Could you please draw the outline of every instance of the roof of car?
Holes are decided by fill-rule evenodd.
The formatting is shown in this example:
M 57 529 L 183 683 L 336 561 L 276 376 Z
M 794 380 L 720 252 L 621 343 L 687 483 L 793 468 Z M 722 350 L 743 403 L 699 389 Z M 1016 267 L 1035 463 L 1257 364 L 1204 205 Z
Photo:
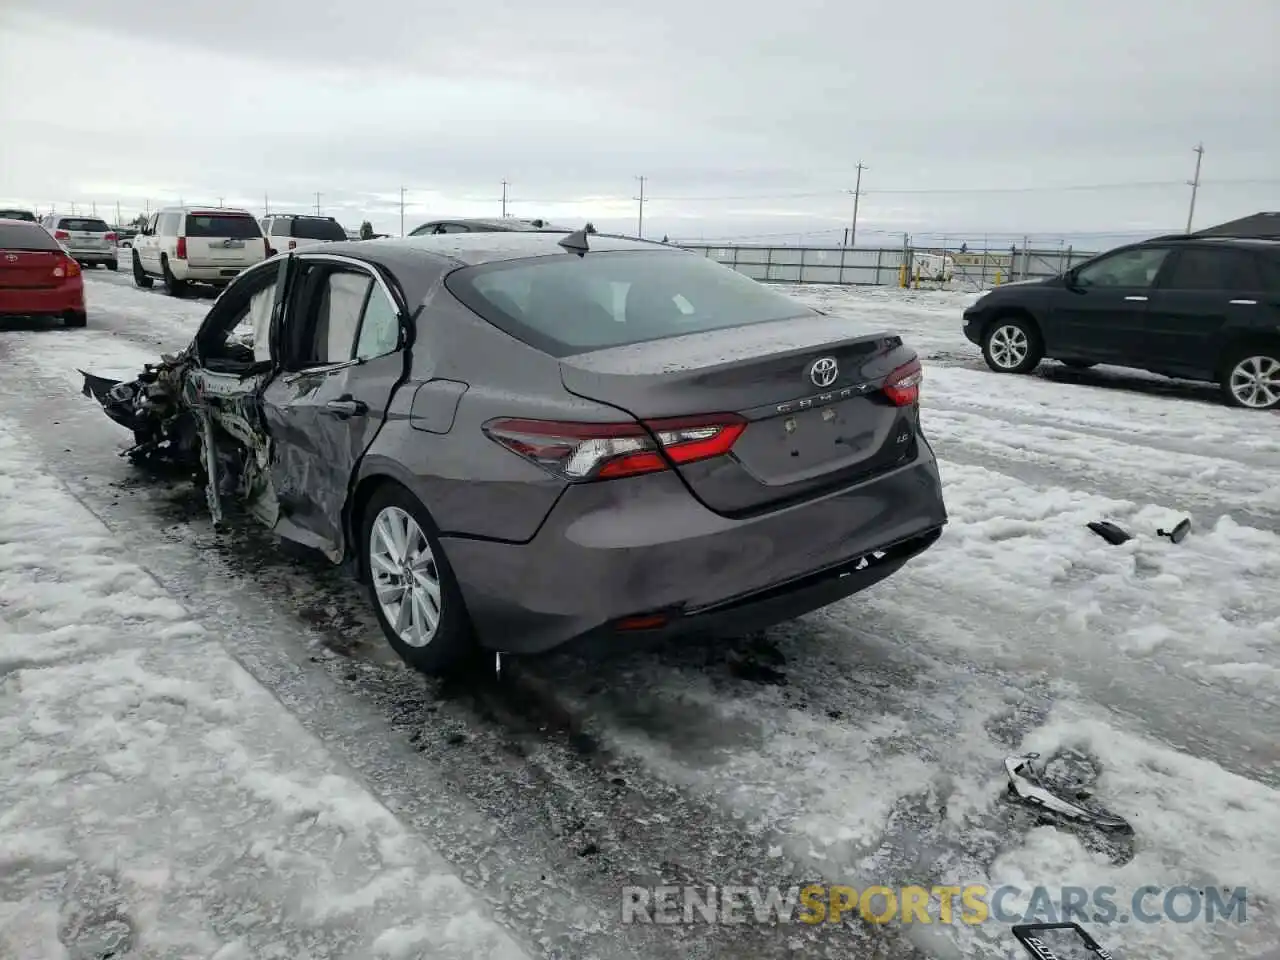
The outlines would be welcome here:
M 313 214 L 280 213 L 264 215 L 263 219 L 302 219 L 323 220 L 333 222 L 337 222 L 335 217 Z
M 344 255 L 385 263 L 389 266 L 408 263 L 417 258 L 451 261 L 459 266 L 543 256 L 564 255 L 569 252 L 558 244 L 571 233 L 567 230 L 534 230 L 444 234 L 362 241 L 341 241 L 325 245 L 323 254 Z M 657 248 L 671 250 L 675 248 L 652 241 L 597 233 L 587 235 L 588 251 L 619 251 Z

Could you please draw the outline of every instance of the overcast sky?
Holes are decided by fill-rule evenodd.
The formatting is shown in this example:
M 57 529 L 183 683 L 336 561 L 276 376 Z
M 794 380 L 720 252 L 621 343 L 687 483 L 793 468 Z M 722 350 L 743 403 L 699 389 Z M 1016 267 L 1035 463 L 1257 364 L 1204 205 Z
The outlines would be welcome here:
M 234 0 L 3 0 L 0 4 L 0 202 L 109 212 L 186 201 L 212 202 L 301 213 L 316 206 L 354 227 L 367 216 L 381 231 L 399 233 L 399 187 L 408 187 L 408 228 L 430 216 L 499 215 L 503 178 L 510 180 L 510 213 L 635 231 L 639 174 L 646 180 L 645 235 L 695 237 L 799 235 L 838 243 L 850 220 L 856 162 L 865 162 L 858 242 L 892 242 L 901 232 L 1063 236 L 1149 232 L 1184 226 L 1197 140 L 1207 147 L 1196 221 L 1202 226 L 1280 204 L 1280 0 L 976 0 L 725 2 L 721 0 Z

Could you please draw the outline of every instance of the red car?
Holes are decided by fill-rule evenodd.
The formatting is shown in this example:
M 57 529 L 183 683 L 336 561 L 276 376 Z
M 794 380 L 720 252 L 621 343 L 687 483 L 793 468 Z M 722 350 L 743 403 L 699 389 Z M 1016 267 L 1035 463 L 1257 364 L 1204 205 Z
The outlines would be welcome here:
M 86 323 L 86 315 L 82 271 L 76 260 L 40 224 L 10 219 L 0 219 L 0 317 L 23 316 L 60 316 L 68 326 L 83 327 Z

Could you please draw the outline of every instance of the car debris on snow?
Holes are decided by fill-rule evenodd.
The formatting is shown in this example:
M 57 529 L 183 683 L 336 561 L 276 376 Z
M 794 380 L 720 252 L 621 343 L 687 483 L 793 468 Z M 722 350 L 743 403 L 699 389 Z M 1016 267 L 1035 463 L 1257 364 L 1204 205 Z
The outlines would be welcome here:
M 1094 826 L 1102 830 L 1132 834 L 1132 827 L 1122 818 L 1092 805 L 1087 806 L 1082 803 L 1081 798 L 1073 800 L 1062 796 L 1063 790 L 1050 789 L 1035 768 L 1033 762 L 1039 758 L 1038 752 L 1006 757 L 1005 768 L 1009 780 L 1008 793 L 1010 797 L 1070 820 Z

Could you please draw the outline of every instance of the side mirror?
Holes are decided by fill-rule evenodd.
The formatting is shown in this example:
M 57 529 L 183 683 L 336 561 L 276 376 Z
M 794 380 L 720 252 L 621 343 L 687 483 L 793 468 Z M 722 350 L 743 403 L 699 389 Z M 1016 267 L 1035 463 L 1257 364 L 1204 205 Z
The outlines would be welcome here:
M 1075 269 L 1070 269 L 1063 274 L 1063 281 L 1065 288 L 1074 290 L 1080 289 L 1077 272 Z

